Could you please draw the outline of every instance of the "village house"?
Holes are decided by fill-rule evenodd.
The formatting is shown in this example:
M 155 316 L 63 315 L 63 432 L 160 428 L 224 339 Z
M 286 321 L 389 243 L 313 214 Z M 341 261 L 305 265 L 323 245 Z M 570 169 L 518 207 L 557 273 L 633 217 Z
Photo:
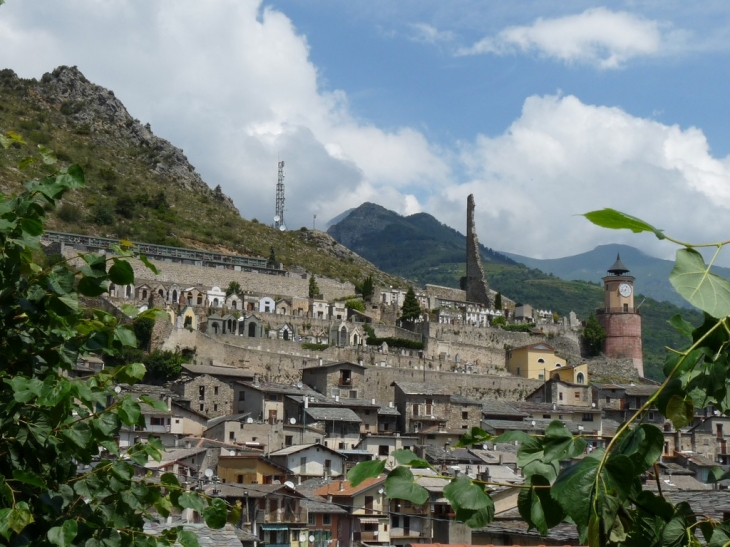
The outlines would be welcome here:
M 533 379 L 545 380 L 552 377 L 553 372 L 567 365 L 566 360 L 557 356 L 555 348 L 542 342 L 506 350 L 506 367 L 507 371 L 516 376 Z M 585 381 L 575 383 L 588 383 Z
M 335 480 L 315 490 L 314 493 L 329 500 L 348 511 L 348 518 L 340 517 L 340 524 L 336 540 L 341 545 L 354 545 L 361 542 L 370 545 L 390 545 L 390 520 L 388 514 L 388 501 L 385 495 L 384 483 L 385 477 L 366 479 L 358 485 L 353 487 L 348 480 Z
M 345 457 L 339 452 L 320 443 L 302 445 L 296 445 L 283 448 L 269 454 L 269 458 L 280 465 L 291 470 L 293 476 L 299 481 L 314 477 L 335 478 L 343 476 L 345 469 Z
M 309 547 L 331 547 L 333 544 L 333 539 L 337 537 L 340 524 L 340 519 L 349 519 L 348 512 L 338 505 L 328 502 L 326 498 L 317 495 L 312 492 L 302 490 L 298 488 L 305 496 L 300 503 L 307 512 L 308 519 L 307 526 L 310 540 Z
M 365 367 L 360 363 L 343 362 L 325 363 L 320 359 L 317 364 L 305 366 L 302 370 L 302 382 L 318 392 L 328 397 L 335 397 L 356 399 L 361 396 L 364 390 L 364 377 Z
M 307 417 L 307 423 L 319 429 L 325 430 L 325 437 L 324 442 L 326 446 L 335 449 L 352 449 L 360 440 L 360 429 L 361 419 L 351 409 L 342 407 L 309 407 L 304 410 Z
M 291 471 L 266 457 L 259 451 L 240 451 L 237 455 L 221 455 L 217 463 L 217 475 L 223 483 L 246 484 L 283 484 L 291 475 Z

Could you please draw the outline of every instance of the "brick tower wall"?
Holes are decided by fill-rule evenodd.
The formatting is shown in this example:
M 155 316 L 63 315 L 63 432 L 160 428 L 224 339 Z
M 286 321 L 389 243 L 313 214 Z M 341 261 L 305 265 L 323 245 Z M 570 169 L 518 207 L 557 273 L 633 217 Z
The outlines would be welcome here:
M 604 343 L 603 352 L 607 357 L 614 359 L 631 358 L 641 377 L 643 377 L 643 362 L 641 328 L 641 318 L 640 314 L 624 313 L 609 313 L 605 314 L 598 314 L 597 318 L 607 333 Z

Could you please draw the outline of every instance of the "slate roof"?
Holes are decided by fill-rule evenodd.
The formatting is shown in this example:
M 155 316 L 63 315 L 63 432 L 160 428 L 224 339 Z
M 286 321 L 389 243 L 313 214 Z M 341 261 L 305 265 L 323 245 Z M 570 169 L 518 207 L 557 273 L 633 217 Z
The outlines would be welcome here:
M 324 363 L 324 361 L 322 365 L 317 364 L 304 367 L 300 370 L 307 370 L 325 368 L 329 368 L 342 365 L 348 365 L 357 367 L 363 369 L 367 368 L 365 366 L 358 363 L 349 362 L 345 361 L 346 362 L 340 362 Z
M 321 496 L 326 496 L 330 495 L 335 496 L 352 496 L 362 491 L 384 484 L 385 480 L 385 476 L 380 477 L 370 478 L 366 479 L 355 487 L 351 486 L 350 481 L 346 480 L 334 480 L 314 491 L 315 493 Z
M 315 421 L 344 421 L 361 423 L 362 421 L 355 412 L 348 408 L 328 407 L 311 407 L 306 410 L 307 414 Z
M 207 374 L 213 376 L 222 376 L 252 379 L 254 374 L 250 371 L 231 366 L 210 365 L 181 364 L 183 371 L 196 375 L 200 375 Z
M 378 415 L 386 415 L 399 416 L 400 412 L 395 407 L 391 407 L 388 405 L 383 405 L 385 404 L 379 406 L 381 407 L 378 410 Z
M 512 403 L 506 401 L 494 399 L 496 400 L 488 400 L 482 401 L 482 413 L 486 416 L 503 416 L 528 417 L 527 413 L 524 412 L 515 407 Z
M 305 384 L 300 388 L 296 385 L 268 382 L 261 382 L 255 383 L 251 381 L 240 381 L 237 383 L 264 393 L 274 393 L 288 395 L 305 395 L 323 398 L 323 396 Z
M 437 386 L 429 383 L 411 382 L 406 382 L 399 381 L 391 383 L 391 386 L 398 386 L 405 394 L 412 395 L 451 395 L 450 389 L 444 386 Z
M 308 513 L 333 514 L 347 514 L 347 511 L 338 505 L 328 502 L 326 498 L 323 497 L 310 492 L 305 492 L 305 498 L 301 500 L 300 505 L 308 511 Z
M 145 522 L 144 526 L 144 530 L 151 534 L 158 535 L 164 530 L 182 524 L 183 530 L 192 532 L 196 535 L 200 547 L 241 547 L 241 541 L 238 537 L 235 529 L 233 525 L 228 522 L 222 529 L 213 529 L 202 523 L 159 523 Z M 180 547 L 180 542 L 175 542 L 174 546 Z M 252 539 L 249 541 L 256 541 Z
M 464 396 L 460 394 L 451 394 L 450 400 L 452 403 L 470 405 L 477 405 L 482 406 L 482 401 Z
M 342 456 L 342 454 L 336 450 L 330 448 L 323 444 L 319 443 L 310 443 L 306 444 L 294 445 L 282 448 L 276 451 L 269 453 L 269 457 L 274 456 L 282 456 L 296 453 L 313 447 L 320 448 L 333 453 L 339 456 Z
M 556 412 L 561 413 L 587 413 L 600 414 L 603 412 L 599 409 L 591 406 L 564 405 L 556 403 L 539 403 L 527 401 L 515 403 L 515 406 L 521 410 L 530 414 L 538 413 L 539 414 Z
M 207 428 L 209 429 L 221 423 L 229 421 L 236 421 L 240 422 L 250 415 L 250 411 L 246 413 L 242 413 L 222 416 L 218 417 L 208 420 L 207 424 Z

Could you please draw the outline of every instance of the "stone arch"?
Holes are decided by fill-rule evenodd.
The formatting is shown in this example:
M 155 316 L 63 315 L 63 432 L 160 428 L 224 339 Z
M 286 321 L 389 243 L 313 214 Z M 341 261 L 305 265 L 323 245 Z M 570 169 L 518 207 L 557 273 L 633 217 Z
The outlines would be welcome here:
M 148 298 L 148 294 L 147 289 L 143 289 L 142 292 L 142 299 L 145 300 Z
M 192 291 L 188 291 L 187 294 L 187 300 L 186 304 L 190 306 L 193 305 L 193 300 L 194 298 L 193 293 Z
M 288 341 L 289 339 L 289 330 L 288 328 L 284 328 L 283 331 L 282 336 L 284 340 Z
M 248 336 L 252 338 L 256 337 L 256 334 L 257 326 L 255 322 L 251 322 L 248 326 Z
M 348 335 L 347 328 L 343 325 L 339 331 L 339 345 L 347 345 L 346 343 L 348 339 Z
M 110 283 L 109 288 L 109 294 L 111 297 L 115 297 L 116 295 L 116 287 L 114 283 Z
M 198 293 L 196 301 L 196 304 L 199 306 L 203 305 L 203 297 L 202 293 Z
M 358 346 L 360 342 L 359 341 L 359 337 L 357 333 L 353 335 L 353 345 Z
M 580 384 L 584 384 L 585 382 L 585 377 L 583 373 L 584 372 L 578 372 L 576 376 L 576 383 Z
M 545 360 L 542 358 L 538 358 L 537 362 L 543 364 L 545 363 Z
M 219 307 L 219 302 L 218 298 L 214 298 L 213 303 L 213 307 Z
M 214 334 L 218 334 L 218 328 L 219 330 L 218 323 L 216 322 L 212 322 L 212 326 L 213 328 Z
M 172 296 L 172 301 L 176 303 L 177 303 L 178 295 L 178 293 L 176 289 L 173 289 Z
M 133 289 L 131 285 L 127 285 L 126 288 L 125 293 L 127 298 L 130 298 L 132 295 L 132 291 Z
M 164 299 L 164 291 L 161 287 L 158 291 L 158 295 L 162 298 Z

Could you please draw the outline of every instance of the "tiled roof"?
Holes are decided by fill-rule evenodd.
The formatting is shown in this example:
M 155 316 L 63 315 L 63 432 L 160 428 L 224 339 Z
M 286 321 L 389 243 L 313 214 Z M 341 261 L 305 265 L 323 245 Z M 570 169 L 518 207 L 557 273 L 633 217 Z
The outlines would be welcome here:
M 343 421 L 360 423 L 362 421 L 355 412 L 348 408 L 318 407 L 311 407 L 306 409 L 306 413 L 315 421 Z
M 397 385 L 405 394 L 412 395 L 451 395 L 451 390 L 444 386 L 438 386 L 427 383 L 397 381 L 392 383 L 391 385 Z
M 385 477 L 368 478 L 353 488 L 348 480 L 335 480 L 315 490 L 316 495 L 325 496 L 325 497 L 329 495 L 336 496 L 351 496 L 363 491 L 377 486 L 385 482 Z
M 309 513 L 338 514 L 347 514 L 347 511 L 338 505 L 328 502 L 326 498 L 317 495 L 313 493 L 307 492 L 301 502 L 301 506 L 306 509 Z

